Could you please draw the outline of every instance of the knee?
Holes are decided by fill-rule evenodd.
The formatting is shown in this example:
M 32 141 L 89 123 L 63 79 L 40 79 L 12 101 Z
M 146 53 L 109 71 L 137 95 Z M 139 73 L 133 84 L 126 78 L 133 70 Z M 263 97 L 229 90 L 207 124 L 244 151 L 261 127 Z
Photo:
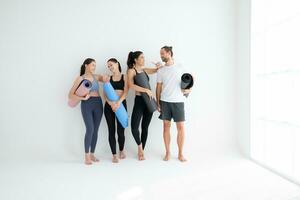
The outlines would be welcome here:
M 180 133 L 184 133 L 184 124 L 182 123 L 178 124 L 177 125 L 177 131 Z
M 95 126 L 93 129 L 93 133 L 96 134 L 98 133 L 99 126 Z
M 115 140 L 115 138 L 114 134 L 109 134 L 109 140 Z
M 90 126 L 86 128 L 86 135 L 89 136 L 93 135 L 94 131 L 94 127 Z
M 125 140 L 125 136 L 123 135 L 118 135 L 118 141 L 124 141 Z
M 119 131 L 118 134 L 118 138 L 125 138 L 124 131 Z
M 131 123 L 131 129 L 134 130 L 132 129 L 137 129 L 139 125 L 132 120 Z
M 169 131 L 171 126 L 171 123 L 168 121 L 164 121 L 163 126 L 164 132 Z
M 142 130 L 143 132 L 148 131 L 148 127 L 150 126 L 147 125 L 142 125 Z
M 131 129 L 133 133 L 139 132 L 138 131 L 138 125 L 137 125 L 133 123 L 131 125 Z

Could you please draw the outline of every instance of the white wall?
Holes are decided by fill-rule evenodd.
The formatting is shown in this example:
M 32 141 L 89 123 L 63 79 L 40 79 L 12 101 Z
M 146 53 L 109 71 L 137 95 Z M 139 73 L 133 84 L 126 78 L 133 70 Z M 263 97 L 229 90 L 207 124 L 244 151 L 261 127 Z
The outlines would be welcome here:
M 236 72 L 237 82 L 236 86 L 237 92 L 237 119 L 236 123 L 239 149 L 242 153 L 244 155 L 248 157 L 250 156 L 250 0 L 237 0 L 237 40 Z
M 67 106 L 67 94 L 74 79 L 78 74 L 81 63 L 87 56 L 97 59 L 97 73 L 109 73 L 104 62 L 111 57 L 115 57 L 120 60 L 125 72 L 127 55 L 130 50 L 144 50 L 148 66 L 153 61 L 159 61 L 159 48 L 165 44 L 174 46 L 175 59 L 185 64 L 194 73 L 197 80 L 193 92 L 188 99 L 186 106 L 187 124 L 187 131 L 186 149 L 189 155 L 197 157 L 198 153 L 217 152 L 222 152 L 236 148 L 237 139 L 236 132 L 236 73 L 236 4 L 236 0 L 164 1 L 140 1 L 136 0 L 124 1 L 119 0 L 103 1 L 33 1 L 2 0 L 0 4 L 0 23 L 1 27 L 0 50 L 1 97 L 0 102 L 0 157 L 12 157 L 17 155 L 22 158 L 33 156 L 35 152 L 40 156 L 47 157 L 72 156 L 77 158 L 83 154 L 83 139 L 85 130 L 79 107 L 72 109 Z M 147 154 L 158 154 L 163 153 L 162 125 L 156 112 L 151 125 L 147 148 Z M 106 123 L 103 117 L 99 133 L 97 152 L 102 155 L 110 155 L 110 150 L 108 145 Z M 126 149 L 133 152 L 136 148 L 129 129 L 126 130 Z M 132 109 L 133 92 L 128 99 L 130 114 Z M 173 133 L 173 147 L 175 147 L 175 133 Z M 154 88 L 155 74 L 151 79 Z

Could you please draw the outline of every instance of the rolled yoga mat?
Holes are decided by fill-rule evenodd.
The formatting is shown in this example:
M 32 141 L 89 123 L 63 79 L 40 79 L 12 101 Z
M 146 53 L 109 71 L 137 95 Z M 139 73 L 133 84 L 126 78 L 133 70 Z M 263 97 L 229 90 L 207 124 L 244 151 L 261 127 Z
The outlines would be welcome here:
M 181 78 L 181 89 L 188 89 L 192 88 L 192 87 L 194 83 L 192 75 L 188 73 L 184 73 Z M 188 94 L 183 95 L 187 97 L 188 97 Z
M 80 83 L 75 91 L 75 94 L 81 97 L 82 97 L 86 96 L 89 92 L 92 86 L 92 85 L 91 81 L 87 80 L 88 79 L 83 79 Z M 81 101 L 79 100 L 73 99 L 69 99 L 68 104 L 70 107 L 74 107 Z
M 143 73 L 137 73 L 134 77 L 134 79 L 137 85 L 141 87 L 146 88 L 150 90 L 151 90 L 151 88 L 146 74 L 145 72 Z M 153 111 L 157 110 L 157 104 L 155 100 L 150 98 L 147 94 L 148 93 L 141 93 L 143 99 L 146 104 L 147 108 L 148 108 L 149 112 L 155 112 Z
M 115 114 L 118 120 L 121 124 L 123 128 L 129 127 L 128 126 L 128 115 L 126 110 L 123 104 L 124 103 L 121 103 L 119 108 L 115 111 Z M 109 100 L 110 101 L 114 102 L 119 100 L 119 96 L 116 93 L 110 82 L 107 82 L 103 84 L 103 89 L 106 95 L 106 96 Z

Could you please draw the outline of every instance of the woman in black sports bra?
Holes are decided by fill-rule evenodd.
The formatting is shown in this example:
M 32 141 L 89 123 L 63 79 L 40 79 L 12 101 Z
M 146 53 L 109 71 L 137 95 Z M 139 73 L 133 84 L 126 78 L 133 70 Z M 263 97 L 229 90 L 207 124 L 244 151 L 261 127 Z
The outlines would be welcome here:
M 144 150 L 148 134 L 148 128 L 152 118 L 153 113 L 149 111 L 146 104 L 141 95 L 141 93 L 146 93 L 150 98 L 154 98 L 152 91 L 146 88 L 141 87 L 137 85 L 134 80 L 134 76 L 138 73 L 146 73 L 149 82 L 149 78 L 148 74 L 156 73 L 160 65 L 157 63 L 155 68 L 144 68 L 144 57 L 143 52 L 139 51 L 129 53 L 127 62 L 128 68 L 127 75 L 128 73 L 128 86 L 135 91 L 136 96 L 135 97 L 134 105 L 131 118 L 131 130 L 134 138 L 138 146 L 138 160 L 145 160 L 144 154 Z M 141 136 L 139 129 L 141 123 Z
M 118 141 L 119 147 L 119 158 L 123 160 L 126 156 L 124 152 L 124 146 L 125 140 L 124 129 L 116 117 L 114 112 L 118 109 L 122 102 L 124 106 L 127 111 L 126 101 L 126 97 L 128 92 L 127 82 L 127 78 L 125 74 L 121 74 L 121 67 L 119 62 L 114 58 L 112 58 L 107 61 L 107 65 L 109 69 L 112 73 L 112 76 L 110 76 L 110 82 L 112 86 L 115 90 L 117 94 L 120 98 L 117 102 L 112 102 L 108 100 L 104 92 L 104 97 L 106 102 L 104 108 L 104 114 L 107 122 L 109 134 L 109 142 L 112 154 L 113 154 L 112 162 L 115 163 L 119 162 L 116 150 L 116 140 L 115 136 L 116 128 L 117 128 Z

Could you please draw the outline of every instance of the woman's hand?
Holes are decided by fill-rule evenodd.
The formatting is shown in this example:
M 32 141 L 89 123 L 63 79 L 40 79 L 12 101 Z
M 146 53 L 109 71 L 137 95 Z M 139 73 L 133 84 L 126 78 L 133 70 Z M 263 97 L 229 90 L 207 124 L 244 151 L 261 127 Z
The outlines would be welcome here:
M 151 90 L 147 89 L 145 91 L 149 97 L 150 99 L 154 99 L 154 96 Z
M 110 77 L 106 75 L 103 75 L 102 78 L 103 82 L 105 83 L 110 81 Z
M 106 101 L 110 107 L 112 107 L 114 103 L 114 102 L 107 100 Z
M 113 111 L 114 113 L 120 105 L 117 105 L 117 102 L 108 101 L 107 99 L 107 102 Z
M 90 98 L 90 94 L 88 94 L 84 97 L 83 98 L 82 100 L 88 100 Z
M 117 101 L 115 105 L 116 106 L 116 110 L 119 108 L 122 102 L 118 101 Z
M 158 63 L 154 63 L 157 70 L 161 68 L 162 67 L 162 63 L 160 62 L 156 62 Z
M 114 113 L 115 111 L 116 113 L 116 109 L 117 111 L 120 106 L 121 102 L 117 101 L 117 102 L 112 103 L 111 107 Z

